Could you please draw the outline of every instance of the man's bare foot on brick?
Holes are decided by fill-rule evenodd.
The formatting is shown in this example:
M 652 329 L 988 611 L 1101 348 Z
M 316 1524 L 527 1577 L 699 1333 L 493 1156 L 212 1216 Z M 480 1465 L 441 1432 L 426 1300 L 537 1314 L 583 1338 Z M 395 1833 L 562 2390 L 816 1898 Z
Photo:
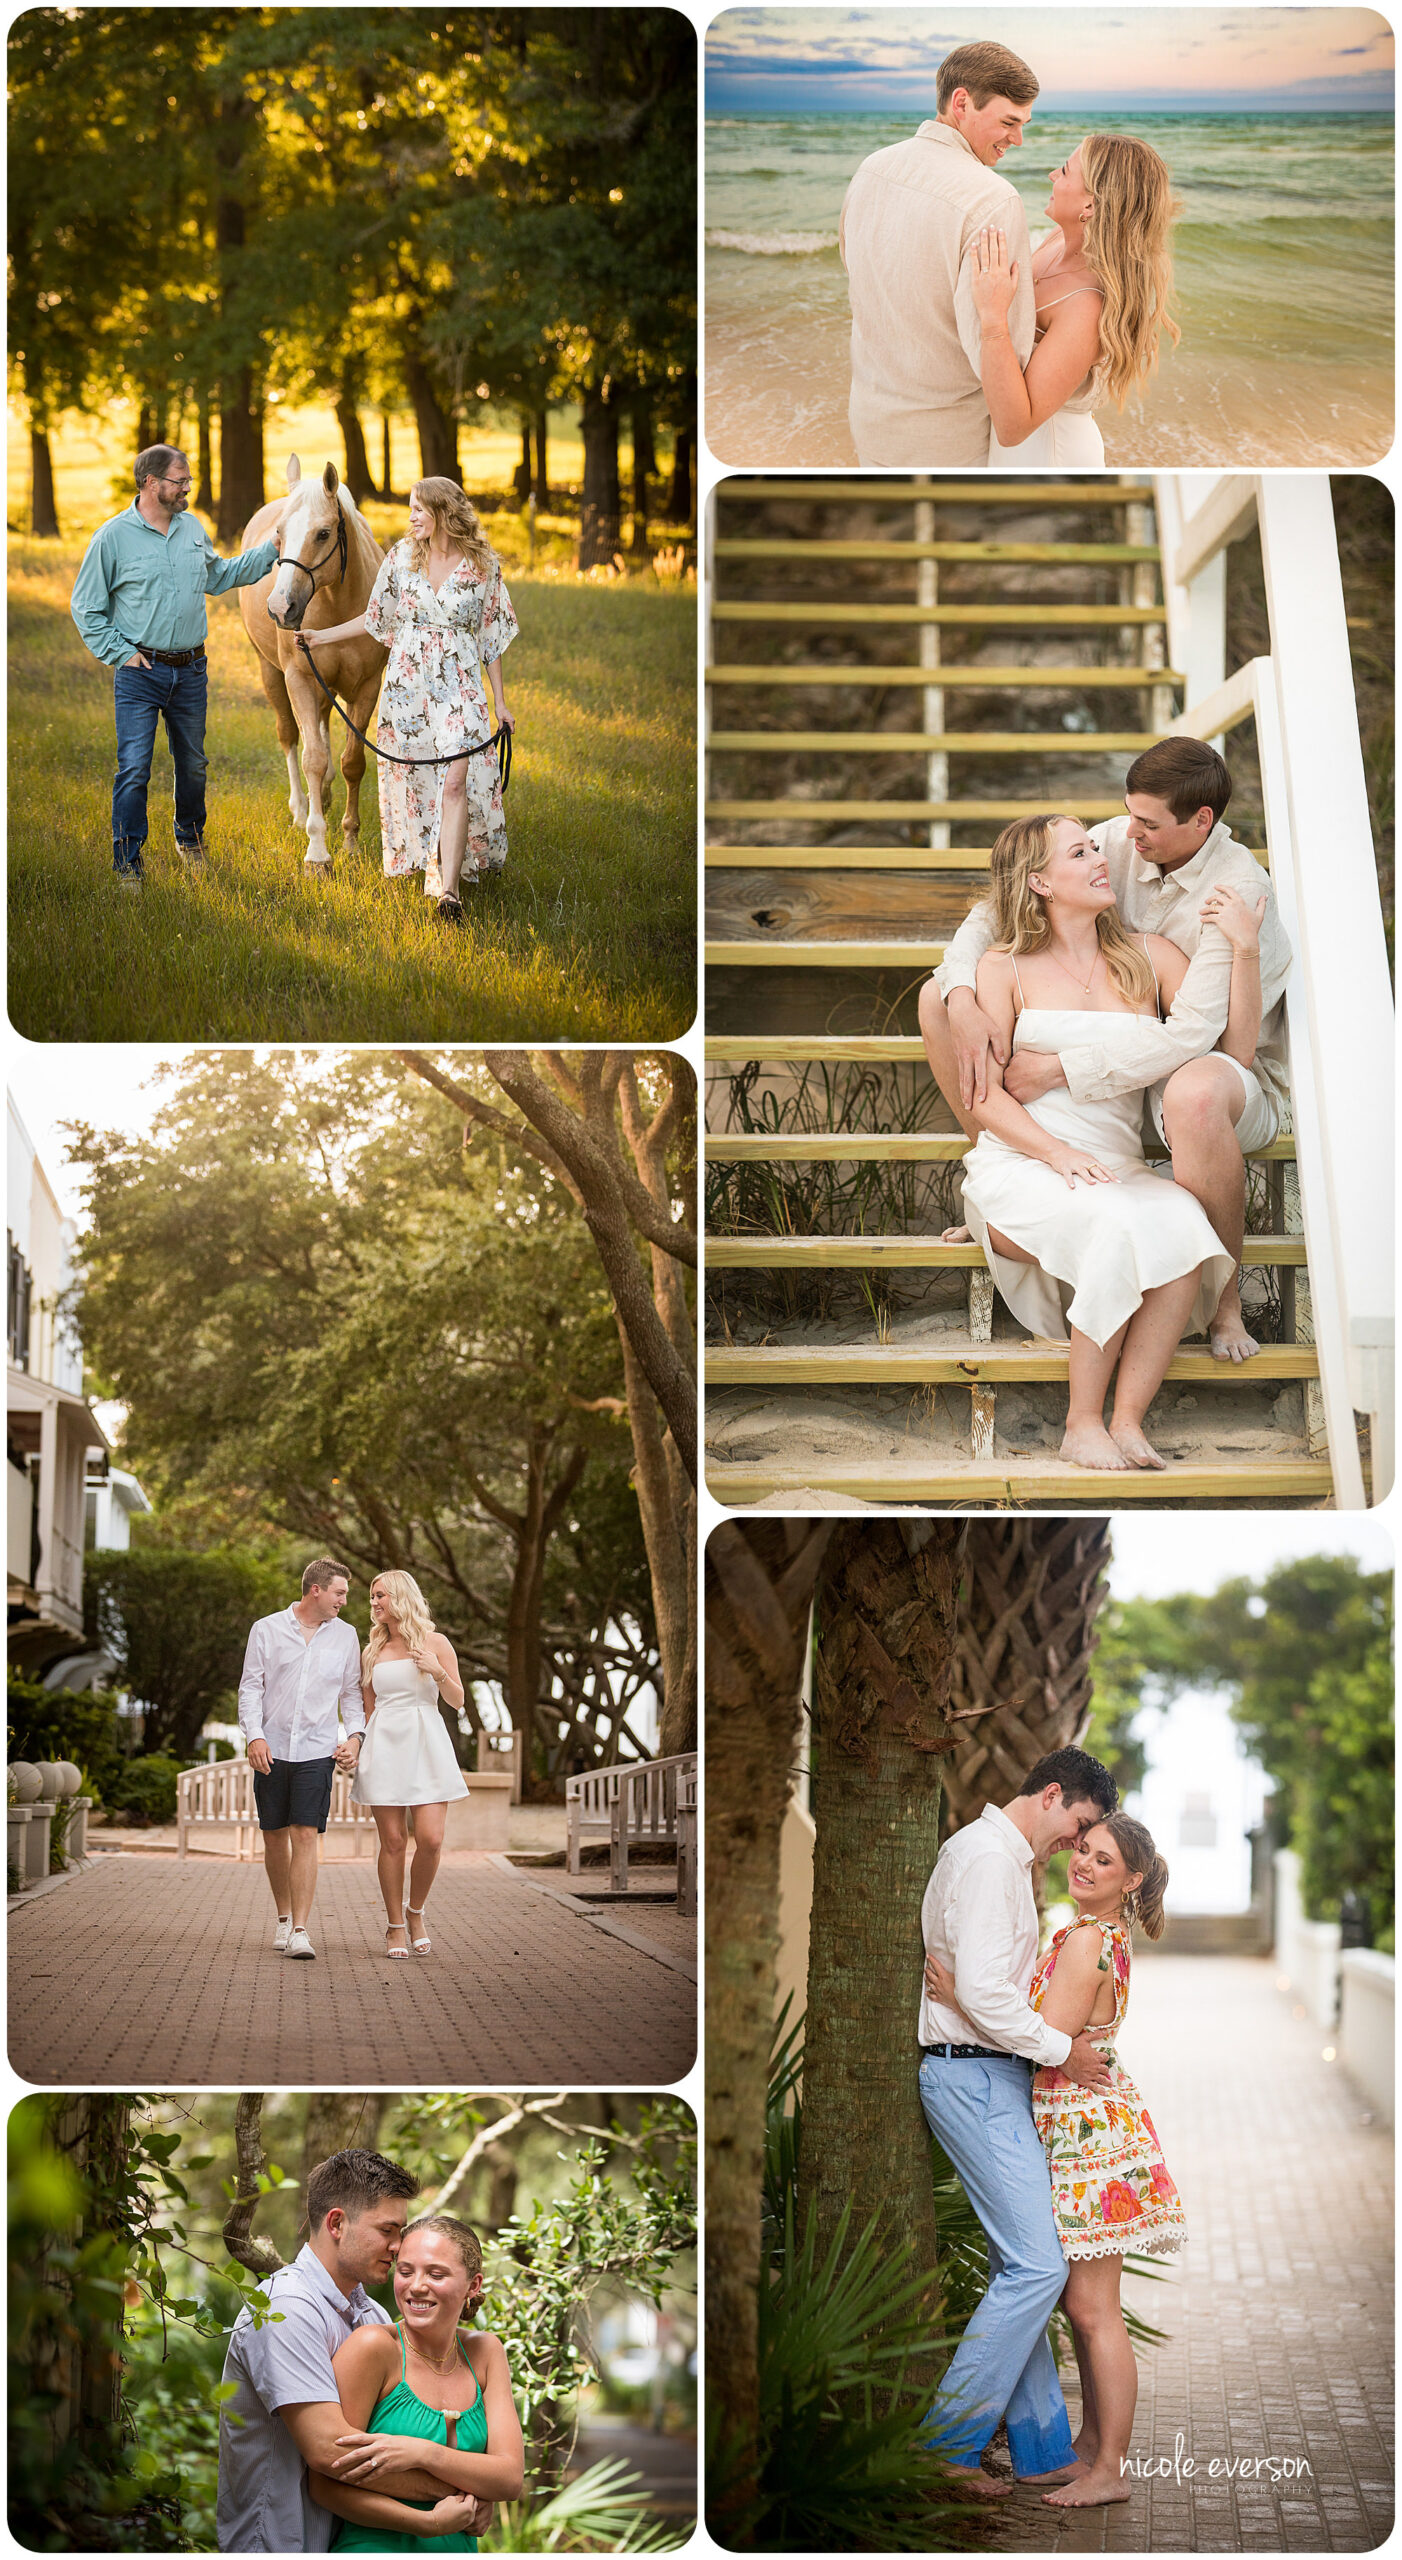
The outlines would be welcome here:
M 1012 2483 L 994 2478 L 976 2466 L 970 2467 L 951 2464 L 946 2467 L 946 2478 L 949 2486 L 957 2495 L 978 2499 L 999 2500 L 1012 2494 Z
M 1065 2486 L 1045 2495 L 1042 2502 L 1055 2507 L 1081 2508 L 1128 2502 L 1131 2493 L 1116 2469 L 1104 2469 L 1097 2467 L 1079 2475 Z
M 1071 2482 L 1084 2476 L 1084 2467 L 1074 2459 L 1070 2463 L 1061 2465 L 1043 2473 L 1034 2475 L 1015 2475 L 1017 2487 L 1042 2489 L 1051 2486 Z

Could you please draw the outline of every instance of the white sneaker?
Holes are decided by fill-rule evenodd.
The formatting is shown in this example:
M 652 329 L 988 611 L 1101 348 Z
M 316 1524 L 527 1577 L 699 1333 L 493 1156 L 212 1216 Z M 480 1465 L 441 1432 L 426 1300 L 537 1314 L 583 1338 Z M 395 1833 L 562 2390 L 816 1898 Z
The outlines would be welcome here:
M 274 1943 L 275 1952 L 285 1952 L 293 1930 L 292 1918 L 288 1916 L 278 1918 Z
M 291 1927 L 284 1951 L 288 1957 L 298 1959 L 313 1959 L 316 1952 L 305 1928 Z

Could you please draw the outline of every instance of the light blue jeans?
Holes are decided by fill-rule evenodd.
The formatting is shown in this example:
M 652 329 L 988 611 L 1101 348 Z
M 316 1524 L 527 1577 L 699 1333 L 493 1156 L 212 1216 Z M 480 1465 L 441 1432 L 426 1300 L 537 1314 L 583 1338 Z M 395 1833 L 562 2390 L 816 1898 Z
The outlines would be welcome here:
M 987 2237 L 991 2280 L 929 2410 L 930 2442 L 958 2462 L 974 2465 L 1002 2419 L 1006 2421 L 1015 2476 L 1035 2476 L 1071 2462 L 1072 2442 L 1065 2402 L 1046 2334 L 1047 2321 L 1065 2286 L 1067 2268 L 1053 2218 L 1049 2173 L 1031 2109 L 1032 2065 L 1017 2057 L 945 2058 L 925 2056 L 920 2069 L 920 2098 L 927 2122 L 957 2171 Z

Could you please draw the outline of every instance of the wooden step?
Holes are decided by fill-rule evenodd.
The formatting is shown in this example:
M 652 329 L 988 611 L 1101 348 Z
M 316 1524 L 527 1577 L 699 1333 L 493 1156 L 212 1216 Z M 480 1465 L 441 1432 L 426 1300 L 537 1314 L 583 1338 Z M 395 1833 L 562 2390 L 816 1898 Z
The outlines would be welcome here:
M 832 1064 L 886 1062 L 923 1062 L 926 1053 L 919 1035 L 851 1035 L 827 1038 L 804 1035 L 737 1034 L 707 1036 L 703 1049 L 707 1062 L 725 1061 Z
M 717 484 L 717 499 L 805 499 L 842 504 L 933 501 L 941 505 L 1104 507 L 1154 503 L 1153 484 L 1128 484 L 1107 478 L 1095 482 L 1014 480 L 948 481 L 943 479 L 869 480 L 854 476 L 844 479 L 776 479 L 728 478 Z
M 946 1243 L 939 1236 L 899 1235 L 708 1236 L 704 1246 L 706 1269 L 757 1269 L 786 1272 L 822 1269 L 929 1269 L 982 1268 L 984 1257 L 977 1243 Z M 1306 1267 L 1304 1235 L 1257 1235 L 1245 1237 L 1242 1258 L 1245 1266 L 1265 1268 Z
M 706 681 L 713 685 L 741 685 L 752 689 L 791 685 L 965 688 L 996 691 L 1022 688 L 1047 690 L 1142 689 L 1163 686 L 1183 687 L 1185 677 L 1170 670 L 1139 667 L 1072 667 L 940 665 L 934 667 L 882 666 L 868 662 L 858 665 L 713 665 L 705 670 Z
M 1159 742 L 1160 732 L 1028 732 L 980 731 L 939 733 L 862 730 L 850 731 L 716 731 L 709 737 L 708 746 L 715 753 L 864 753 L 894 755 L 928 753 L 1003 756 L 1138 754 Z
M 707 966 L 754 966 L 775 964 L 786 967 L 853 968 L 917 967 L 928 971 L 941 965 L 947 947 L 944 941 L 911 940 L 871 941 L 789 941 L 773 935 L 753 940 L 706 942 L 703 952 Z
M 958 627 L 1120 627 L 1165 626 L 1166 616 L 1163 606 L 982 603 L 947 602 L 933 605 L 879 601 L 857 604 L 816 601 L 811 603 L 716 600 L 711 605 L 712 620 L 759 623 L 842 624 L 931 624 Z
M 1012 1509 L 1086 1503 L 1103 1510 L 1132 1501 L 1189 1502 L 1199 1505 L 1275 1502 L 1327 1504 L 1333 1488 L 1328 1461 L 1251 1459 L 1105 1474 L 1043 1459 L 985 1461 L 954 1468 L 929 1463 L 917 1444 L 880 1467 L 834 1464 L 817 1456 L 810 1468 L 800 1462 L 738 1463 L 713 1461 L 706 1466 L 706 1484 L 715 1501 L 735 1508 L 759 1502 L 772 1495 L 822 1491 L 867 1502 Z
M 828 843 L 819 846 L 713 845 L 705 847 L 705 865 L 717 869 L 766 871 L 773 870 L 972 871 L 987 869 L 992 848 L 908 846 L 848 846 Z M 1269 856 L 1265 849 L 1255 849 L 1253 858 L 1268 870 Z
M 726 869 L 707 871 L 704 935 L 714 941 L 836 941 L 852 946 L 929 937 L 949 941 L 964 923 L 985 877 L 974 872 L 960 879 L 938 871 L 925 876 L 907 866 L 902 872 L 812 869 L 772 870 L 762 861 L 742 872 Z
M 706 1386 L 896 1386 L 1066 1383 L 1070 1345 L 1026 1340 L 981 1342 L 953 1335 L 916 1347 L 885 1343 L 829 1345 L 814 1342 L 751 1346 L 706 1346 L 705 1359 Z M 1169 1382 L 1198 1385 L 1233 1385 L 1318 1378 L 1318 1351 L 1312 1343 L 1264 1344 L 1248 1363 L 1219 1362 L 1207 1348 L 1176 1351 L 1165 1374 Z
M 812 823 L 937 821 L 955 823 L 1009 820 L 1044 813 L 1047 800 L 903 800 L 791 799 L 780 797 L 751 800 L 720 799 L 707 801 L 705 815 L 712 820 L 802 821 Z M 1124 815 L 1124 798 L 1091 798 L 1077 790 L 1074 814 L 1085 824 Z
M 705 1138 L 708 1162 L 950 1162 L 962 1158 L 972 1142 L 958 1130 L 909 1132 L 716 1133 Z M 1252 1161 L 1295 1161 L 1295 1137 L 1283 1135 L 1248 1153 Z M 1167 1150 L 1149 1145 L 1145 1152 L 1152 1160 L 1167 1160 Z
M 872 540 L 722 537 L 712 545 L 715 559 L 806 562 L 855 561 L 977 563 L 987 565 L 1126 565 L 1158 562 L 1159 546 L 1122 543 L 1025 543 L 990 541 L 918 541 L 914 539 Z

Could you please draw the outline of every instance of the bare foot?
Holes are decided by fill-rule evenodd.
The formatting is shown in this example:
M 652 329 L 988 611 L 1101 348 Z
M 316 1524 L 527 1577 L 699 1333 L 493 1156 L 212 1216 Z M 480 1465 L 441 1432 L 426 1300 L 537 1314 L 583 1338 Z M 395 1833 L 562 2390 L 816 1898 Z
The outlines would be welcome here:
M 1131 2493 L 1116 2470 L 1104 2470 L 1096 2468 L 1082 2474 L 1062 2488 L 1045 2494 L 1042 2502 L 1052 2506 L 1074 2508 L 1100 2506 L 1128 2502 Z
M 1138 1424 L 1120 1423 L 1111 1420 L 1110 1436 L 1133 1467 L 1163 1470 L 1167 1461 L 1151 1446 Z
M 1099 2438 L 1083 2426 L 1082 2432 L 1073 2440 L 1073 2451 L 1079 2471 L 1084 2472 L 1094 2469 L 1099 2455 Z
M 1059 1453 L 1062 1459 L 1083 1467 L 1109 1471 L 1129 1471 L 1130 1463 L 1102 1424 L 1088 1422 L 1074 1426 L 1068 1425 Z
M 980 2468 L 952 2465 L 947 2466 L 946 2477 L 950 2488 L 958 2495 L 979 2499 L 996 2500 L 1012 2495 L 1012 2482 L 995 2479 Z
M 970 1229 L 967 1225 L 959 1224 L 943 1230 L 940 1240 L 948 1244 L 963 1244 L 974 1240 Z
M 1040 2474 L 1032 2475 L 1015 2475 L 1017 2486 L 1038 2488 L 1073 2481 L 1083 2476 L 1086 2467 L 1074 2458 L 1070 2463 L 1062 2465 Z
M 1245 1328 L 1239 1303 L 1226 1308 L 1219 1302 L 1218 1311 L 1209 1324 L 1209 1340 L 1213 1357 L 1220 1361 L 1241 1364 L 1256 1356 L 1260 1346 Z

